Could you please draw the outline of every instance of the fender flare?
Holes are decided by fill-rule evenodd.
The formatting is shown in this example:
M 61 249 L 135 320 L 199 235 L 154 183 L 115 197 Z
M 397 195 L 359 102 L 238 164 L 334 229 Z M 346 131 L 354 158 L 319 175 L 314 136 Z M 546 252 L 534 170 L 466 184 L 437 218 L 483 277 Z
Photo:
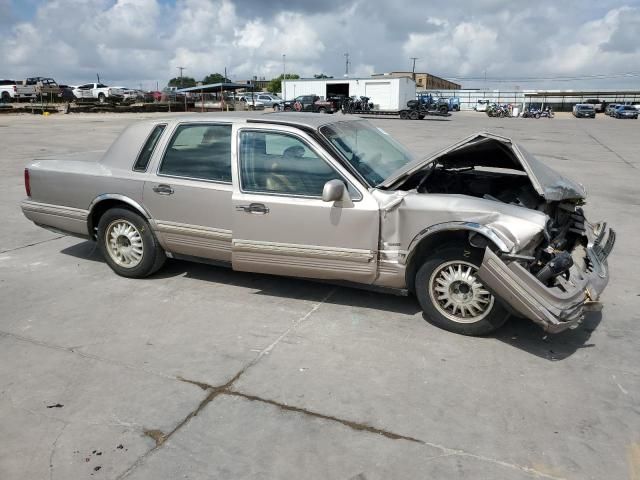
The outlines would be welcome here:
M 495 244 L 498 249 L 505 253 L 509 253 L 511 249 L 505 240 L 493 229 L 485 225 L 473 222 L 455 221 L 437 224 L 429 227 L 419 232 L 412 240 L 407 249 L 407 253 L 404 264 L 408 264 L 416 250 L 416 247 L 425 239 L 433 235 L 447 231 L 466 231 L 479 233 Z
M 108 193 L 99 195 L 93 199 L 88 208 L 89 213 L 87 218 L 88 230 L 91 233 L 94 226 L 91 223 L 94 209 L 101 203 L 108 200 L 116 200 L 125 203 L 134 209 L 147 220 L 151 219 L 151 215 L 149 213 L 141 204 L 127 196 L 120 194 L 114 194 Z

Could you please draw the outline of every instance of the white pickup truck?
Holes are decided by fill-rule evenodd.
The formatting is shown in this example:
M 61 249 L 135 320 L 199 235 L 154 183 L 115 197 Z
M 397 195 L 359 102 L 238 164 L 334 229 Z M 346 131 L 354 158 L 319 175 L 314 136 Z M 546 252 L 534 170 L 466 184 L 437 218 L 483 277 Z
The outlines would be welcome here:
M 22 81 L 6 80 L 0 80 L 0 99 L 4 102 L 9 102 L 13 100 L 28 99 L 32 99 L 37 97 L 41 94 L 46 95 L 52 94 L 56 95 L 60 95 L 60 88 L 54 79 L 45 77 L 31 77 Z
M 101 103 L 105 103 L 108 101 L 122 101 L 124 98 L 124 90 L 116 87 L 112 87 L 99 83 L 89 83 L 73 87 L 73 95 L 79 100 L 97 100 Z
M 11 102 L 15 98 L 16 92 L 16 81 L 7 79 L 0 79 L 0 102 L 7 103 Z

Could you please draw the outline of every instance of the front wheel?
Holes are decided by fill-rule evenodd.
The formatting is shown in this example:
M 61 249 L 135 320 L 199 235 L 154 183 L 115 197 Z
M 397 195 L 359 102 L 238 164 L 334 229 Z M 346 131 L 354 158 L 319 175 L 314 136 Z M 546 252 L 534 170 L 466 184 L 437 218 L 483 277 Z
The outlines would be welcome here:
M 509 314 L 478 277 L 478 270 L 482 260 L 482 250 L 472 248 L 468 246 L 457 246 L 441 249 L 430 256 L 418 270 L 415 280 L 416 295 L 427 320 L 434 325 L 452 332 L 465 335 L 486 335 L 501 327 L 506 321 Z
M 106 99 L 105 95 L 102 93 L 101 92 L 98 96 L 98 100 L 101 104 L 105 103 Z
M 164 263 L 166 259 L 164 251 L 159 244 L 146 220 L 139 215 L 129 210 L 120 208 L 115 208 L 107 211 L 100 219 L 98 226 L 98 247 L 109 266 L 119 275 L 131 278 L 143 278 L 157 271 Z

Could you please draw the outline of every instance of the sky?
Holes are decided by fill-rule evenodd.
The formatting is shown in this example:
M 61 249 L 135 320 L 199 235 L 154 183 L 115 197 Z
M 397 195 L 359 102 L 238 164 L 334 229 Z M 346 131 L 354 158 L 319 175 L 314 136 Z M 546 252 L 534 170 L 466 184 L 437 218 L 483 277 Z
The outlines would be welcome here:
M 97 73 L 104 83 L 149 89 L 161 88 L 184 67 L 184 75 L 200 80 L 209 73 L 225 73 L 233 80 L 246 80 L 255 77 L 271 79 L 285 71 L 307 77 L 322 73 L 341 78 L 345 73 L 345 53 L 350 54 L 349 76 L 362 76 L 412 68 L 412 57 L 416 57 L 416 72 L 428 72 L 461 83 L 464 88 L 578 89 L 619 88 L 640 90 L 640 0 L 439 0 L 180 0 L 0 0 L 0 78 L 21 79 L 30 76 L 51 76 L 60 83 L 73 84 L 95 81 Z

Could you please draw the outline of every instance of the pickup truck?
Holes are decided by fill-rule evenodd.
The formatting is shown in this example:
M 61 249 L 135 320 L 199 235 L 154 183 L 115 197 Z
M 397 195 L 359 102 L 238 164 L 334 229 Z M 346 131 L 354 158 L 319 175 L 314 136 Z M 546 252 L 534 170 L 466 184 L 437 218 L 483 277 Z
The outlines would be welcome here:
M 112 102 L 118 102 L 124 100 L 124 92 L 122 88 L 109 87 L 106 85 L 99 83 L 89 83 L 73 87 L 73 93 L 76 99 L 83 101 L 92 100 L 98 100 L 99 103 L 106 103 L 108 100 Z
M 321 113 L 334 113 L 340 109 L 340 105 L 336 102 L 329 99 L 325 100 L 317 95 L 301 95 L 292 100 L 281 102 L 281 109 L 285 111 L 299 111 Z
M 8 103 L 12 101 L 15 97 L 16 91 L 16 81 L 7 79 L 0 79 L 0 101 L 4 103 Z
M 60 88 L 54 79 L 45 77 L 31 77 L 15 84 L 14 95 L 14 99 L 31 99 L 36 97 L 41 94 L 46 95 L 53 94 L 58 95 L 60 92 Z

